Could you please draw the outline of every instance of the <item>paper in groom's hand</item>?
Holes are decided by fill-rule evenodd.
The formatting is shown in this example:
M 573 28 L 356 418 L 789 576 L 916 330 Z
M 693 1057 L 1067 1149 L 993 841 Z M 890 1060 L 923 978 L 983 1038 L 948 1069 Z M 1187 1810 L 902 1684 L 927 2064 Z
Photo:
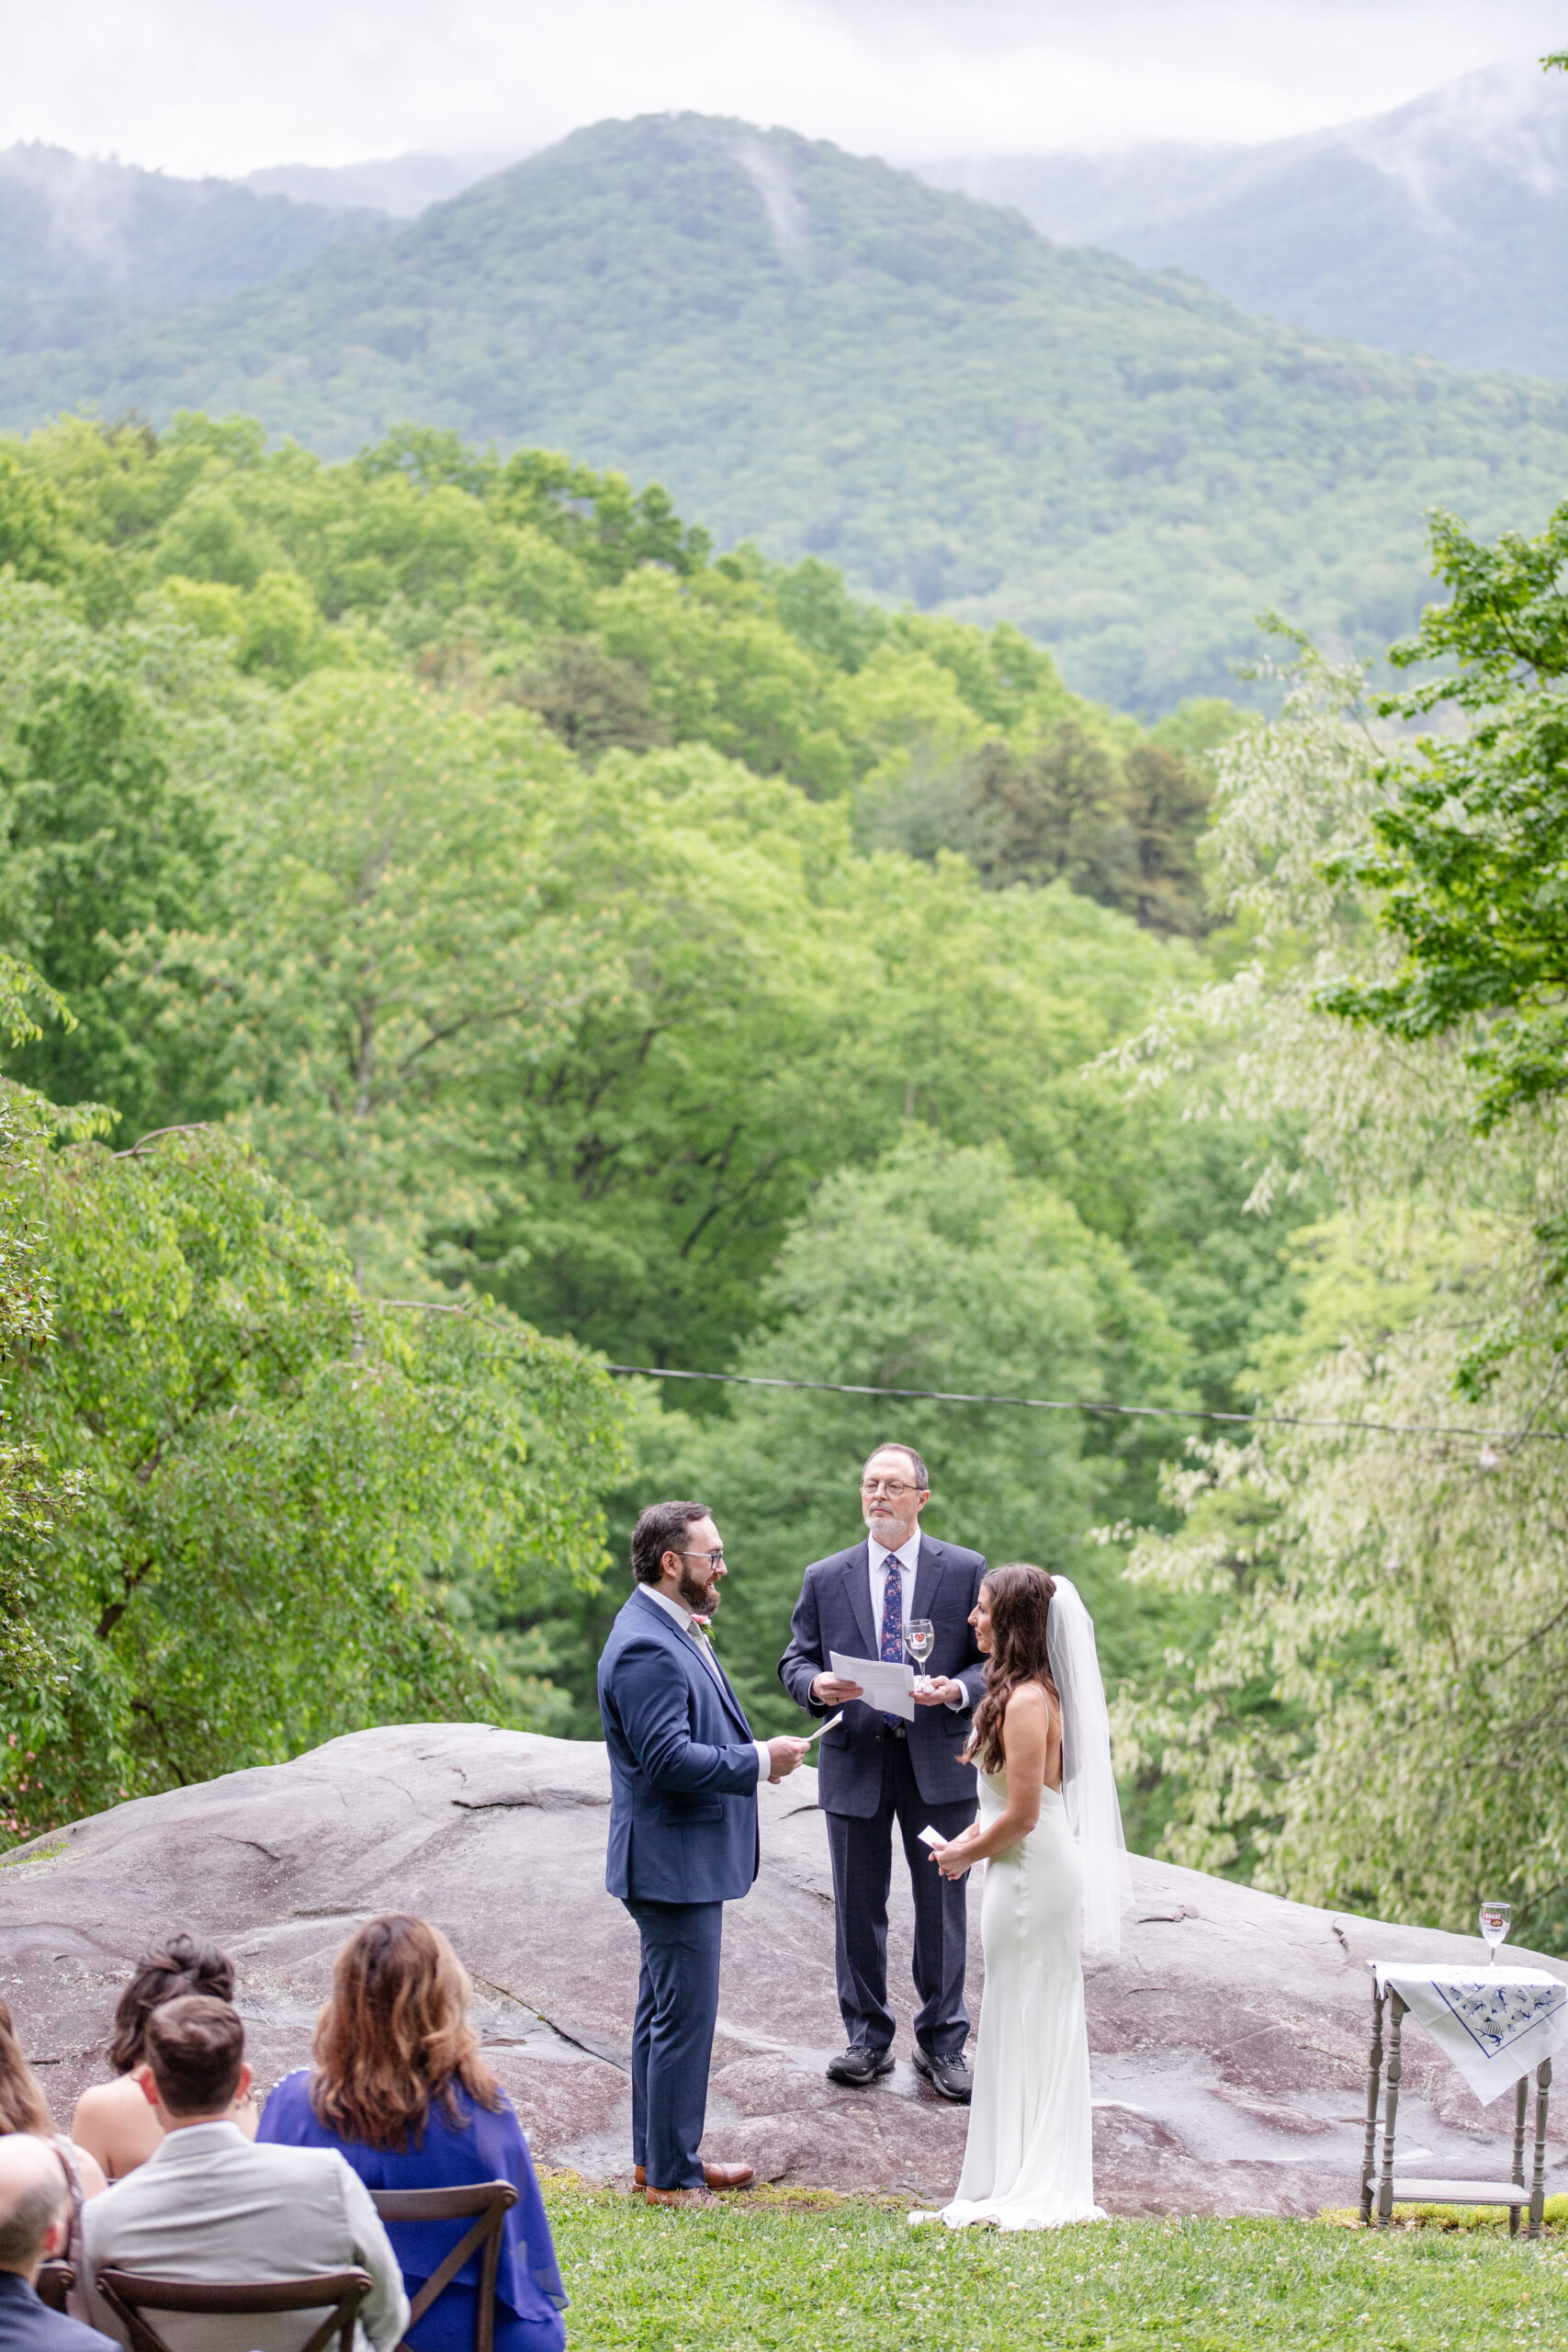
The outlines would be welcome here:
M 861 1685 L 863 1702 L 878 1712 L 896 1713 L 907 1721 L 914 1721 L 913 1673 L 908 1664 L 858 1657 L 836 1652 L 829 1653 L 830 1670 L 836 1678 Z

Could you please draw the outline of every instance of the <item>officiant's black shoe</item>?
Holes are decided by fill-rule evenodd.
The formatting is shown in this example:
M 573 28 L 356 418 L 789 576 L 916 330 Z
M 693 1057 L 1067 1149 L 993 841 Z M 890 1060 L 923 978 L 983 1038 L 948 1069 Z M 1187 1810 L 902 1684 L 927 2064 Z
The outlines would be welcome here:
M 917 2071 L 927 2078 L 942 2096 L 956 2103 L 970 2104 L 973 2088 L 973 2075 L 962 2053 L 945 2057 L 928 2052 L 917 2045 L 912 2055 L 912 2062 Z
M 874 2050 L 852 2046 L 829 2063 L 826 2072 L 830 2080 L 851 2086 L 864 2087 L 893 2070 L 895 2062 L 891 2048 Z

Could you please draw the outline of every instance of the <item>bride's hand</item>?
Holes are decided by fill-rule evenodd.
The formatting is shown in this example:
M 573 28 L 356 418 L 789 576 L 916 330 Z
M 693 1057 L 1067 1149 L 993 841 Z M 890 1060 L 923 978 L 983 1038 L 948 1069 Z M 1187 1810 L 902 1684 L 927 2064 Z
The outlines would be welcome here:
M 972 1864 L 972 1858 L 967 1850 L 974 1844 L 978 1833 L 976 1825 L 972 1825 L 956 1838 L 942 1846 L 931 1849 L 932 1858 L 944 1878 L 955 1880 L 964 1876 Z

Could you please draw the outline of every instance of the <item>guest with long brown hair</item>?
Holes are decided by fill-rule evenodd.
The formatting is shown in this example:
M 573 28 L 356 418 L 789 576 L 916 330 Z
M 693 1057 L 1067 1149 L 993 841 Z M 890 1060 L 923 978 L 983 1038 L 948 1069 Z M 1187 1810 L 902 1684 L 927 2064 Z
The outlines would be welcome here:
M 171 1935 L 141 1957 L 118 2002 L 107 2057 L 117 2079 L 107 2085 L 92 2085 L 78 2097 L 73 2121 L 73 2139 L 94 2157 L 108 2181 L 118 2180 L 148 2160 L 164 2137 L 162 2124 L 136 2078 L 136 2070 L 145 2063 L 146 2021 L 155 2008 L 173 1999 L 196 1994 L 228 2003 L 232 2001 L 235 1975 L 232 1961 L 215 1945 L 182 1932 Z M 232 2120 L 249 2138 L 254 2139 L 259 2110 L 248 2094 L 236 2106 Z
M 467 2013 L 472 1995 L 468 1975 L 441 1931 L 415 1916 L 392 1914 L 370 1920 L 341 1949 L 314 2039 L 315 2067 L 286 2076 L 268 2098 L 259 2132 L 261 2142 L 336 2149 L 371 2190 L 442 2188 L 506 2179 L 517 2189 L 517 2202 L 504 2217 L 496 2294 L 494 2352 L 562 2352 L 566 2298 L 527 2143 L 510 2101 L 485 2064 Z M 473 2256 L 407 2335 L 414 2352 L 470 2352 L 480 2267 Z M 388 2225 L 412 2300 L 468 2226 L 462 2221 Z
M 0 2135 L 29 2134 L 48 2143 L 61 2169 L 62 2191 L 68 2199 L 67 2228 L 62 2256 L 79 2269 L 81 2255 L 83 2206 L 85 2199 L 99 2195 L 106 2186 L 104 2175 L 93 2154 L 57 2129 L 45 2094 L 22 2051 L 8 2005 L 0 1997 Z

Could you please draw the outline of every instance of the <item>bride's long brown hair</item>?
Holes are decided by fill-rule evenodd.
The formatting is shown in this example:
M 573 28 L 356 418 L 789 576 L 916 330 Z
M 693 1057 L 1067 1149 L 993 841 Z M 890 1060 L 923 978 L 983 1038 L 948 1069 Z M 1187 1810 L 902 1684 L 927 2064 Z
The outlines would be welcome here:
M 973 1733 L 965 1753 L 983 1770 L 995 1774 L 1004 1769 L 1003 1726 L 1008 1703 L 1015 1690 L 1031 1681 L 1039 1683 L 1061 1705 L 1048 1660 L 1047 1630 L 1050 1603 L 1055 1589 L 1054 1578 L 1040 1567 L 1017 1562 L 988 1570 L 980 1587 L 989 1597 L 993 1649 L 985 1669 L 987 1689 L 975 1711 Z

